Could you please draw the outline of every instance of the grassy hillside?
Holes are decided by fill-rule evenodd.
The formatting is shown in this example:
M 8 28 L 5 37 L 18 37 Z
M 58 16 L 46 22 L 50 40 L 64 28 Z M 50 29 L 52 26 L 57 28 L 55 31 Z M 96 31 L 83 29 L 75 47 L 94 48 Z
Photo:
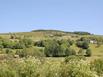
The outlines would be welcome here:
M 103 77 L 103 59 L 102 61 L 103 55 L 103 36 L 98 35 L 94 35 L 87 32 L 68 32 L 56 30 L 34 30 L 30 32 L 6 33 L 7 34 L 0 34 L 0 77 Z
M 97 38 L 98 40 L 98 38 L 102 39 L 103 37 L 103 36 L 97 35 L 90 35 L 90 33 L 86 34 L 82 34 L 81 32 L 81 35 L 79 31 L 79 35 L 77 32 L 68 32 L 57 30 L 34 30 L 30 32 L 24 32 L 12 33 L 0 34 L 0 39 L 5 39 L 14 40 L 14 41 L 18 39 L 28 38 L 33 40 L 34 41 L 42 40 L 53 39 L 68 39 L 76 41 L 77 40 L 81 38 L 82 37 L 89 38 L 93 38 L 93 39 Z M 93 58 L 98 57 L 102 57 L 103 55 L 103 45 L 99 46 L 101 47 L 97 47 L 96 48 L 97 44 L 90 44 L 90 48 L 92 51 L 92 56 Z M 77 48 L 75 44 L 72 46 L 71 47 L 76 50 L 77 53 L 79 50 L 78 46 Z M 11 37 L 14 37 L 14 39 L 11 39 Z M 85 33 L 87 32 L 82 32 Z
M 82 37 L 88 38 L 92 39 L 90 38 L 95 39 L 103 39 L 103 36 L 97 35 L 92 35 L 88 34 L 84 35 L 85 34 L 82 35 L 81 33 L 81 35 L 76 33 L 76 34 L 73 32 L 68 32 L 56 30 L 34 30 L 30 32 L 24 32 L 12 33 L 0 34 L 0 39 L 5 39 L 9 40 L 16 41 L 19 39 L 28 38 L 28 39 L 32 39 L 34 41 L 44 40 L 53 39 L 69 39 L 75 41 L 81 38 Z M 96 59 L 101 58 L 103 57 L 103 44 L 98 47 L 97 48 L 97 44 L 90 44 L 89 47 L 90 45 L 89 49 L 90 48 L 92 52 L 92 56 L 88 58 L 88 62 L 89 61 Z M 75 44 L 75 43 L 70 47 L 72 48 L 78 53 L 80 49 L 81 48 L 78 48 Z M 0 51 L 4 51 L 8 48 L 3 48 L 5 49 L 1 49 Z M 10 49 L 15 52 L 17 51 L 14 49 Z M 12 40 L 11 37 L 14 37 Z M 35 48 L 39 48 L 41 47 L 37 47 Z M 53 59 L 55 59 L 54 57 Z

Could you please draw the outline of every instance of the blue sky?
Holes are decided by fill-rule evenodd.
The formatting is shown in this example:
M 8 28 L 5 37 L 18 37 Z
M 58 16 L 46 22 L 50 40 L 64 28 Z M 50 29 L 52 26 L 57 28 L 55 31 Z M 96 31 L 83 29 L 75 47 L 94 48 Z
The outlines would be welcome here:
M 0 33 L 9 32 L 21 32 L 30 31 L 36 29 L 55 29 L 67 31 L 86 31 L 97 34 L 103 34 L 103 0 L 0 0 Z

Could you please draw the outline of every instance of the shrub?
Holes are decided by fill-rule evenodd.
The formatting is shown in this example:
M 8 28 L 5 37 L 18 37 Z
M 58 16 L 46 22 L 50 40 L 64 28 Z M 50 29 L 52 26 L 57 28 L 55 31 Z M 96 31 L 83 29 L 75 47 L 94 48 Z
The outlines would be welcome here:
M 58 57 L 59 52 L 60 48 L 58 43 L 54 40 L 49 40 L 51 41 L 48 41 L 45 47 L 45 55 L 48 57 Z
M 99 77 L 103 77 L 103 60 L 101 59 L 96 59 L 98 60 L 93 60 L 95 61 L 91 62 L 91 70 L 96 71 L 99 76 Z
M 86 53 L 84 49 L 80 49 L 78 53 L 78 55 L 83 56 L 86 54 Z
M 85 41 L 84 41 L 82 46 L 84 50 L 85 49 L 88 49 L 89 47 L 89 43 Z
M 45 47 L 45 42 L 42 40 L 38 41 L 37 40 L 34 44 L 34 46 L 43 47 Z
M 84 49 L 88 49 L 89 47 L 89 43 L 85 41 L 77 41 L 76 45 L 78 45 L 76 46 Z
M 25 39 L 21 39 L 19 42 L 22 44 L 23 44 L 28 48 L 32 46 L 33 45 L 33 41 L 30 39 L 23 38 Z
M 3 47 L 6 48 L 12 48 L 13 43 L 11 41 L 7 40 L 3 40 L 2 43 Z
M 63 40 L 56 40 L 56 41 L 59 45 L 66 44 L 69 48 L 71 46 L 72 42 L 69 41 L 71 40 L 67 40 L 61 39 Z
M 87 59 L 83 56 L 79 56 L 71 55 L 73 56 L 69 56 L 65 58 L 64 62 L 67 63 L 72 61 L 77 62 L 82 61 L 80 60 L 85 60 Z
M 58 41 L 54 40 L 49 40 L 46 44 L 45 49 L 45 53 L 47 57 L 63 57 L 72 55 L 76 55 L 76 54 L 75 50 L 74 50 L 70 48 L 68 43 L 62 40 L 62 43 L 58 44 Z
M 12 50 L 11 49 L 7 49 L 6 48 L 5 53 L 8 54 L 12 53 Z
M 0 66 L 0 77 L 17 77 L 16 71 L 13 69 L 12 68 L 12 67 L 5 63 L 1 63 Z
M 4 48 L 3 45 L 0 44 L 0 47 L 1 49 Z
M 0 48 L 4 48 L 4 46 L 2 44 L 2 40 L 0 40 Z
M 18 55 L 21 57 L 27 57 L 32 56 L 37 57 L 41 57 L 45 56 L 43 51 L 41 50 L 43 49 L 33 48 L 26 48 L 22 50 L 17 50 L 16 53 Z
M 65 57 L 68 51 L 68 47 L 67 44 L 61 44 L 60 47 L 59 56 L 62 57 L 64 56 Z
M 91 49 L 87 49 L 86 52 L 86 56 L 89 57 L 92 55 Z
M 27 57 L 27 53 L 23 50 L 17 50 L 16 53 L 18 56 L 19 54 L 19 57 L 23 58 L 21 57 Z
M 66 62 L 59 62 L 55 61 L 51 62 L 51 61 L 46 59 L 46 61 L 42 62 L 37 58 L 32 57 L 24 58 L 18 60 L 14 60 L 10 59 L 12 60 L 1 61 L 0 64 L 0 77 L 101 77 L 97 75 L 96 75 L 95 71 L 92 69 L 91 71 L 90 67 L 92 68 L 90 64 L 87 63 L 87 61 L 85 61 L 82 59 L 76 56 L 72 56 L 68 57 L 68 59 L 69 61 L 65 63 Z M 97 65 L 98 64 L 102 62 L 97 63 L 96 61 Z M 100 72 L 102 73 L 102 70 L 100 69 L 101 71 Z M 100 68 L 100 66 L 98 67 Z
M 12 47 L 15 49 L 21 49 L 25 48 L 25 44 L 23 43 L 18 42 Z
M 97 76 L 98 77 L 95 73 L 94 71 L 91 71 L 90 66 L 84 59 L 86 58 L 82 56 L 83 57 L 79 56 L 68 56 L 70 57 L 66 57 L 65 62 L 61 67 L 61 71 L 62 69 L 61 73 L 61 77 L 96 77 Z
M 70 45 L 73 45 L 74 41 L 69 39 L 67 40 Z
M 68 48 L 67 48 L 65 52 L 65 56 L 67 56 L 76 55 L 76 51 L 74 49 Z

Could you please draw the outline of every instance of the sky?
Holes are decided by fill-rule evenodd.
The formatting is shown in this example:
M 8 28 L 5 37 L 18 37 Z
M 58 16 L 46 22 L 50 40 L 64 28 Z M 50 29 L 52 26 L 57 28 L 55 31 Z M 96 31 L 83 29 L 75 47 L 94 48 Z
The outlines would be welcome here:
M 15 32 L 25 32 L 38 29 L 53 29 L 67 31 L 83 31 L 90 32 L 94 34 L 98 34 L 103 35 L 103 0 L 0 0 L 0 33 Z

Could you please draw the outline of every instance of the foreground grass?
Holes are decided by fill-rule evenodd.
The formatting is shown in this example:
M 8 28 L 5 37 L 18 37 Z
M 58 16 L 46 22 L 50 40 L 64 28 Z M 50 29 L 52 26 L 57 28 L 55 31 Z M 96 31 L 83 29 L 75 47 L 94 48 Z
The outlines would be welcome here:
M 41 57 L 43 58 L 28 57 L 28 58 L 14 59 L 1 61 L 0 64 L 0 77 L 101 77 L 96 73 L 97 72 L 91 69 L 91 65 L 84 60 L 82 59 L 77 58 L 79 57 L 68 57 L 67 59 L 61 58 L 45 58 Z

